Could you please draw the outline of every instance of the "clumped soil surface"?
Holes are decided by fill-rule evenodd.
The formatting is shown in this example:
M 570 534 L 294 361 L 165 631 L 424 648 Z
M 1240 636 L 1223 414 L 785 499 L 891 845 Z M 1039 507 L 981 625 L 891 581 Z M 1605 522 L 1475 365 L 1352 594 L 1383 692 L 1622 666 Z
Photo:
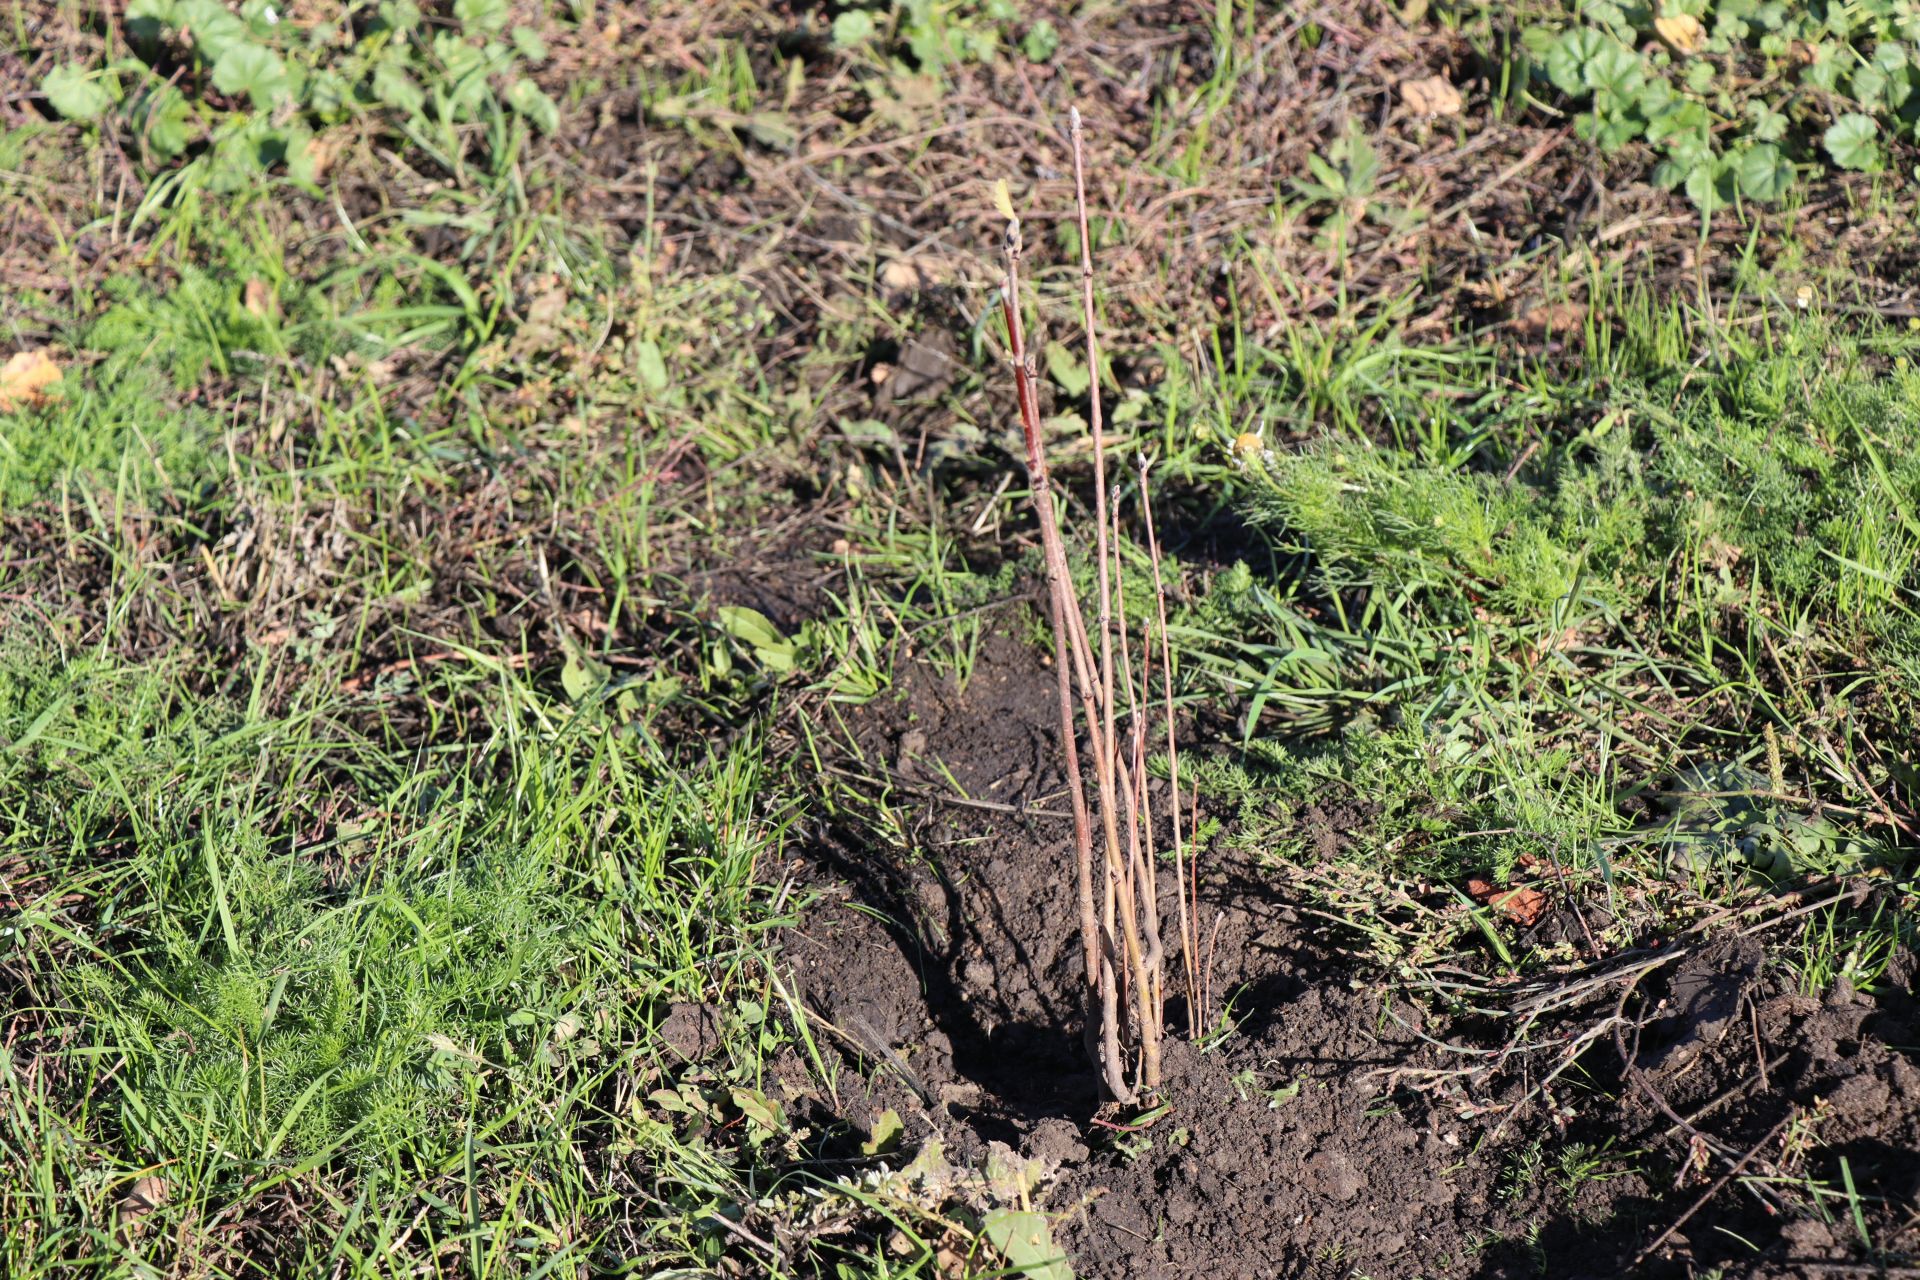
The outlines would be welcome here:
M 1823 1000 L 1797 994 L 1763 932 L 1741 938 L 1737 924 L 1695 939 L 1679 961 L 1648 971 L 1622 1002 L 1623 977 L 1563 1020 L 1535 1025 L 1534 1040 L 1567 1043 L 1620 1009 L 1621 1039 L 1600 1033 L 1544 1099 L 1531 1091 L 1562 1057 L 1550 1047 L 1457 1091 L 1419 1086 L 1508 1046 L 1510 1019 L 1455 1016 L 1351 949 L 1355 933 L 1313 913 L 1281 868 L 1245 852 L 1206 852 L 1199 916 L 1218 925 L 1213 990 L 1230 999 L 1237 1029 L 1204 1050 L 1178 1034 L 1166 1048 L 1165 1111 L 1143 1128 L 1129 1126 L 1142 1110 L 1103 1106 L 1080 1041 L 1080 977 L 1067 822 L 1054 744 L 1054 675 L 1031 649 L 996 636 L 968 686 L 916 669 L 901 701 L 871 706 L 856 723 L 862 752 L 891 763 L 916 824 L 911 851 L 832 825 L 815 832 L 809 873 L 822 897 L 786 947 L 809 1006 L 832 1023 L 860 1086 L 841 1081 L 842 1120 L 864 1131 L 886 1107 L 899 1111 L 911 1146 L 937 1136 L 954 1155 L 979 1158 L 994 1140 L 1058 1164 L 1046 1202 L 1079 1275 L 1106 1277 L 1659 1275 L 1872 1273 L 1873 1263 L 1920 1247 L 1913 1212 L 1920 1181 L 1920 1083 L 1911 957 L 1901 958 L 1878 999 L 1841 987 Z M 1757 1147 L 1745 1172 L 1793 1169 L 1798 1193 L 1771 1197 L 1735 1182 L 1693 1207 L 1736 1159 Z M 1846 1198 L 1827 1198 L 1827 1221 L 1805 1211 L 1808 1177 L 1840 1189 L 1844 1157 L 1874 1254 L 1866 1251 Z M 1308 850 L 1337 850 L 1342 816 L 1314 808 L 1300 818 L 1323 828 Z M 1596 973 L 1661 957 L 1659 938 L 1594 964 Z M 1568 904 L 1558 902 L 1534 929 L 1567 928 Z M 1569 1152 L 1595 1156 L 1594 1176 L 1578 1177 Z M 952 794 L 941 767 L 974 805 L 926 798 Z M 1177 1000 L 1167 1023 L 1185 1026 Z

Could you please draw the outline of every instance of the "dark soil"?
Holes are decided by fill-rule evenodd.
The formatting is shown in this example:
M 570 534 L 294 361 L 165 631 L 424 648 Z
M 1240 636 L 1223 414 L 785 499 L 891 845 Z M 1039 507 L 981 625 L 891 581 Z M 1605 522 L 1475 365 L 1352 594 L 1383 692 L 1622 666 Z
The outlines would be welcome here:
M 1231 997 L 1239 1028 L 1205 1053 L 1181 1036 L 1167 1047 L 1166 1113 L 1137 1132 L 1117 1127 L 1140 1113 L 1102 1106 L 1081 1041 L 1080 979 L 1067 824 L 1045 812 L 1065 807 L 1054 747 L 1054 676 L 1031 650 L 996 636 L 964 692 L 932 672 L 914 672 L 900 701 L 868 707 L 855 723 L 868 773 L 887 761 L 913 848 L 901 848 L 854 821 L 816 831 L 810 870 L 823 896 L 786 948 L 808 1004 L 832 1025 L 854 1075 L 839 1082 L 840 1120 L 863 1132 L 886 1107 L 905 1118 L 909 1146 L 936 1135 L 960 1158 L 999 1140 L 1059 1164 L 1047 1203 L 1079 1274 L 1093 1277 L 1528 1276 L 1868 1274 L 1920 1251 L 1920 1077 L 1912 959 L 1904 957 L 1879 1000 L 1841 988 L 1822 1000 L 1794 994 L 1759 938 L 1710 940 L 1639 982 L 1621 1036 L 1640 1083 L 1626 1073 L 1612 1036 L 1599 1035 L 1549 1098 L 1514 1108 L 1536 1082 L 1518 1067 L 1483 1089 L 1479 1108 L 1411 1084 L 1463 1060 L 1436 1043 L 1493 1052 L 1508 1041 L 1509 1020 L 1444 1016 L 1433 1001 L 1343 948 L 1349 932 L 1303 910 L 1284 872 L 1243 854 L 1208 853 L 1201 918 L 1221 918 L 1214 988 Z M 1772 1201 L 1736 1181 L 1680 1222 L 1724 1170 L 1710 1146 L 1782 1172 Z M 1562 1026 L 1541 1022 L 1535 1038 L 1571 1037 L 1614 1011 L 1617 985 Z M 1807 1180 L 1840 1189 L 1846 1160 L 1872 1247 L 1863 1246 L 1844 1194 L 1828 1195 L 1820 1217 Z M 1573 1176 L 1582 1152 L 1597 1155 L 1599 1179 Z M 1340 817 L 1308 809 L 1301 822 L 1331 828 Z M 1316 847 L 1333 858 L 1341 842 L 1329 828 Z M 975 803 L 955 804 L 947 776 Z

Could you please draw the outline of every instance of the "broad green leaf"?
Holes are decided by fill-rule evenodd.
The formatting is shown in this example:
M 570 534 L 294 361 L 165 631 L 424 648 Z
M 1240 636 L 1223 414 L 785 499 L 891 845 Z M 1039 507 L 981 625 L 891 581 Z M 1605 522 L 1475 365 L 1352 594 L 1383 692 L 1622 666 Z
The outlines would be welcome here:
M 597 685 L 598 680 L 592 666 L 581 659 L 577 653 L 569 650 L 561 671 L 561 688 L 570 702 L 578 703 L 585 699 Z
M 1065 344 L 1056 342 L 1048 346 L 1046 356 L 1048 370 L 1054 381 L 1071 397 L 1076 398 L 1086 393 L 1090 385 L 1090 378 L 1084 364 L 1079 361 Z
M 257 108 L 266 109 L 285 99 L 291 92 L 291 82 L 286 64 L 276 53 L 262 45 L 247 42 L 233 44 L 216 60 L 212 75 L 214 86 L 227 95 L 247 94 Z
M 524 25 L 514 27 L 511 34 L 514 47 L 523 58 L 533 62 L 540 62 L 546 60 L 549 54 L 548 47 L 537 31 Z
M 1756 140 L 1763 142 L 1777 142 L 1786 136 L 1789 125 L 1788 117 L 1757 100 L 1751 100 L 1747 105 L 1747 114 L 1752 121 L 1751 134 Z
M 1753 200 L 1772 201 L 1781 198 L 1791 187 L 1795 175 L 1792 165 L 1775 145 L 1762 143 L 1747 148 L 1736 156 L 1734 161 L 1739 190 L 1745 196 Z
M 1315 153 L 1310 153 L 1305 157 L 1310 170 L 1318 181 L 1320 188 L 1327 193 L 1327 198 L 1338 200 L 1346 196 L 1346 178 L 1341 172 L 1325 159 Z
M 220 193 L 228 193 L 256 186 L 266 175 L 261 156 L 261 138 L 257 133 L 244 129 L 234 129 L 221 134 L 215 142 L 207 161 L 208 189 Z
M 1882 157 L 1877 128 L 1869 115 L 1850 113 L 1840 117 L 1823 135 L 1823 144 L 1835 163 L 1846 170 L 1873 171 L 1882 167 Z
M 781 1108 L 759 1091 L 736 1086 L 730 1093 L 735 1106 L 752 1123 L 773 1133 L 785 1129 L 785 1119 Z
M 185 152 L 197 138 L 199 130 L 190 105 L 184 95 L 173 85 L 162 84 L 143 95 L 135 112 L 135 124 L 139 137 L 154 154 L 167 158 L 177 157 Z
M 251 42 L 251 34 L 241 20 L 217 0 L 177 0 L 174 11 L 174 24 L 191 34 L 196 52 L 205 63 L 214 64 L 232 47 Z
M 372 78 L 372 89 L 376 99 L 411 116 L 418 116 L 424 111 L 425 93 L 397 59 L 388 59 L 376 65 Z
M 1649 113 L 1646 135 L 1650 142 L 1667 145 L 1671 149 L 1678 149 L 1686 138 L 1695 138 L 1703 149 L 1710 149 L 1713 120 L 1705 106 L 1697 102 L 1680 100 L 1667 110 L 1657 115 Z
M 1631 99 L 1645 82 L 1645 64 L 1638 54 L 1615 42 L 1610 41 L 1582 68 L 1585 85 L 1598 96 L 1607 94 L 1621 103 Z
M 1882 104 L 1889 86 L 1889 77 L 1882 69 L 1872 63 L 1866 63 L 1856 68 L 1849 80 L 1849 86 L 1853 97 L 1859 105 L 1877 108 Z
M 1611 154 L 1639 136 L 1644 126 L 1636 116 L 1618 112 L 1596 112 L 1585 114 L 1576 121 L 1577 128 L 1585 124 L 1584 136 L 1590 137 L 1602 151 Z
M 1889 73 L 1886 95 L 1886 107 L 1891 111 L 1903 111 L 1914 95 L 1917 82 L 1920 82 L 1920 71 L 1909 65 L 1900 67 Z
M 313 73 L 307 82 L 302 98 L 305 106 L 324 122 L 335 122 L 342 118 L 354 102 L 354 90 L 342 75 L 331 67 L 323 67 Z
M 61 64 L 48 73 L 40 88 L 50 104 L 62 117 L 70 120 L 91 121 L 98 119 L 113 105 L 114 96 L 98 77 L 91 75 L 78 64 Z
M 775 647 L 789 643 L 764 613 L 745 606 L 720 606 L 717 612 L 721 626 L 728 634 L 753 647 Z
M 312 189 L 317 185 L 317 161 L 314 135 L 304 121 L 297 120 L 286 126 L 283 162 L 287 176 L 302 187 Z
M 1580 97 L 1589 92 L 1586 74 L 1587 65 L 1614 43 L 1600 31 L 1585 27 L 1578 27 L 1564 33 L 1546 52 L 1544 63 L 1548 76 L 1558 90 L 1570 97 Z
M 1036 1212 L 1002 1208 L 989 1211 L 982 1220 L 983 1234 L 1025 1280 L 1072 1280 L 1073 1274 L 1061 1250 L 1053 1244 L 1046 1217 Z
M 1687 195 L 1703 214 L 1711 214 L 1732 204 L 1737 194 L 1737 181 L 1733 165 L 1724 158 L 1694 167 L 1688 175 L 1684 185 Z
M 1042 18 L 1031 26 L 1022 41 L 1021 49 L 1024 55 L 1030 62 L 1041 63 L 1049 61 L 1058 49 L 1060 42 L 1058 30 L 1050 20 Z
M 657 344 L 651 340 L 642 340 L 635 347 L 636 371 L 642 385 L 649 391 L 660 392 L 667 388 L 669 380 L 662 354 Z
M 175 0 L 128 0 L 123 17 L 124 24 L 129 40 L 144 53 L 150 52 L 164 37 L 169 29 L 177 27 Z
M 798 132 L 785 114 L 775 111 L 755 112 L 744 118 L 742 123 L 749 137 L 763 146 L 782 152 L 792 152 L 798 144 Z
M 872 38 L 876 30 L 872 16 L 867 11 L 859 9 L 848 9 L 835 17 L 832 26 L 832 41 L 836 47 L 849 48 L 863 43 Z
M 874 1121 L 869 1138 L 860 1145 L 862 1153 L 869 1156 L 885 1154 L 898 1146 L 904 1131 L 904 1125 L 896 1110 L 888 1108 Z
M 1633 40 L 1635 33 L 1634 16 L 1641 17 L 1641 25 L 1645 25 L 1644 14 L 1630 16 L 1625 7 L 1614 0 L 1583 0 L 1579 7 L 1582 17 L 1595 24 L 1605 27 L 1618 39 Z
M 560 123 L 560 113 L 557 104 L 530 79 L 522 78 L 514 82 L 507 92 L 506 99 L 511 108 L 525 117 L 543 133 L 551 135 L 557 131 Z
M 379 7 L 380 22 L 386 29 L 397 32 L 410 32 L 419 26 L 424 18 L 416 0 L 387 0 Z
M 442 64 L 445 74 L 435 79 L 432 86 L 433 96 L 443 117 L 458 120 L 472 119 L 479 113 L 491 89 L 488 82 L 489 60 L 487 53 L 452 32 L 442 31 L 435 35 L 433 43 L 435 55 Z
M 1869 63 L 1890 76 L 1894 76 L 1913 65 L 1911 52 L 1905 45 L 1897 41 L 1883 41 L 1875 49 Z
M 499 31 L 505 27 L 511 15 L 509 0 L 455 0 L 454 15 L 464 26 L 487 32 Z
M 783 636 L 764 614 L 745 606 L 721 606 L 717 611 L 720 627 L 730 636 L 751 648 L 757 661 L 773 673 L 784 674 L 796 666 L 796 650 L 792 641 Z
M 1656 163 L 1652 173 L 1652 180 L 1661 187 L 1670 190 L 1680 187 L 1698 165 L 1669 158 Z
M 1804 84 L 1829 92 L 1837 92 L 1839 78 L 1843 68 L 1840 60 L 1834 56 L 1831 46 L 1817 45 L 1814 50 L 1814 60 L 1801 71 L 1801 79 Z

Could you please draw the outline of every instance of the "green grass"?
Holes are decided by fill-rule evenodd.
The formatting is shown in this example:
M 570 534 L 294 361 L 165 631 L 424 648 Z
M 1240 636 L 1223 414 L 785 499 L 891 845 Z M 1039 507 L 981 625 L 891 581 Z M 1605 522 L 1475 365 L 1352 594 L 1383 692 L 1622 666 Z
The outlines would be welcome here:
M 8 1232 L 8 1274 L 32 1275 L 62 1258 L 113 1252 L 114 1205 L 134 1175 L 153 1173 L 171 1187 L 149 1230 L 207 1231 L 285 1193 L 311 1201 L 307 1229 L 278 1237 L 273 1250 L 302 1275 L 348 1260 L 375 1275 L 391 1204 L 368 1217 L 372 1187 L 410 1187 L 428 1253 L 445 1238 L 507 1267 L 584 1260 L 618 1197 L 604 1180 L 610 1149 L 637 1142 L 641 1117 L 613 1106 L 618 1081 L 646 1068 L 649 1015 L 672 999 L 766 999 L 766 934 L 800 903 L 772 887 L 785 824 L 751 737 L 708 759 L 671 759 L 644 733 L 622 732 L 591 710 L 542 727 L 538 695 L 521 688 L 487 739 L 396 757 L 342 730 L 325 702 L 274 719 L 185 694 L 170 673 L 84 660 L 59 665 L 10 650 L 0 716 L 8 831 L 0 859 L 26 872 L 8 934 L 9 962 L 24 981 L 13 1014 L 42 1028 L 40 1045 L 16 1045 L 4 1063 L 17 1154 L 6 1188 Z M 77 1111 L 57 1105 L 30 1065 L 55 1042 L 65 1065 L 59 1096 L 85 1100 Z M 67 1140 L 50 1146 L 38 1123 L 53 1115 Z

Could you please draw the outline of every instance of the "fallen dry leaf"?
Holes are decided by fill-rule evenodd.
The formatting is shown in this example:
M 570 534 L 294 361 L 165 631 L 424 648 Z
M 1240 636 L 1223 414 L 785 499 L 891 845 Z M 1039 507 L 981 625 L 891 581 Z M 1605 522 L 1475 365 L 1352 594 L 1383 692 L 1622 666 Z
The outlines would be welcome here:
M 905 294 L 920 287 L 920 270 L 901 256 L 879 269 L 879 281 L 889 294 Z
M 267 318 L 277 313 L 278 307 L 276 297 L 270 285 L 257 277 L 248 279 L 243 289 L 243 305 L 248 312 L 256 317 Z
M 1435 76 L 1402 81 L 1398 87 L 1403 101 L 1414 114 L 1426 117 L 1446 117 L 1458 115 L 1463 107 L 1462 94 L 1444 76 Z
M 1706 39 L 1706 30 L 1698 18 L 1688 14 L 1677 14 L 1655 18 L 1654 27 L 1659 37 L 1681 55 L 1692 55 L 1702 47 Z
M 59 383 L 63 376 L 46 348 L 15 353 L 0 369 L 0 410 L 8 410 L 20 406 L 31 406 L 43 403 L 48 399 L 45 389 Z
M 1543 304 L 1532 308 L 1509 322 L 1515 328 L 1532 337 L 1542 337 L 1550 332 L 1562 335 L 1579 332 L 1584 326 L 1588 311 L 1587 307 L 1579 303 L 1565 302 Z
M 1522 887 L 1504 890 L 1497 889 L 1490 881 L 1482 877 L 1471 877 L 1467 883 L 1468 894 L 1477 902 L 1494 908 L 1522 927 L 1530 927 L 1539 921 L 1549 904 L 1546 896 L 1538 890 Z
M 158 1176 L 149 1175 L 137 1178 L 116 1208 L 116 1225 L 123 1242 L 139 1229 L 141 1221 L 150 1213 L 167 1202 L 170 1192 L 168 1184 Z
M 943 281 L 945 277 L 941 263 L 931 258 L 901 258 L 890 259 L 881 267 L 880 280 L 883 289 L 890 295 L 916 292 Z
M 339 131 L 313 135 L 305 144 L 306 153 L 311 167 L 311 179 L 316 185 L 323 180 L 344 147 L 344 140 Z

